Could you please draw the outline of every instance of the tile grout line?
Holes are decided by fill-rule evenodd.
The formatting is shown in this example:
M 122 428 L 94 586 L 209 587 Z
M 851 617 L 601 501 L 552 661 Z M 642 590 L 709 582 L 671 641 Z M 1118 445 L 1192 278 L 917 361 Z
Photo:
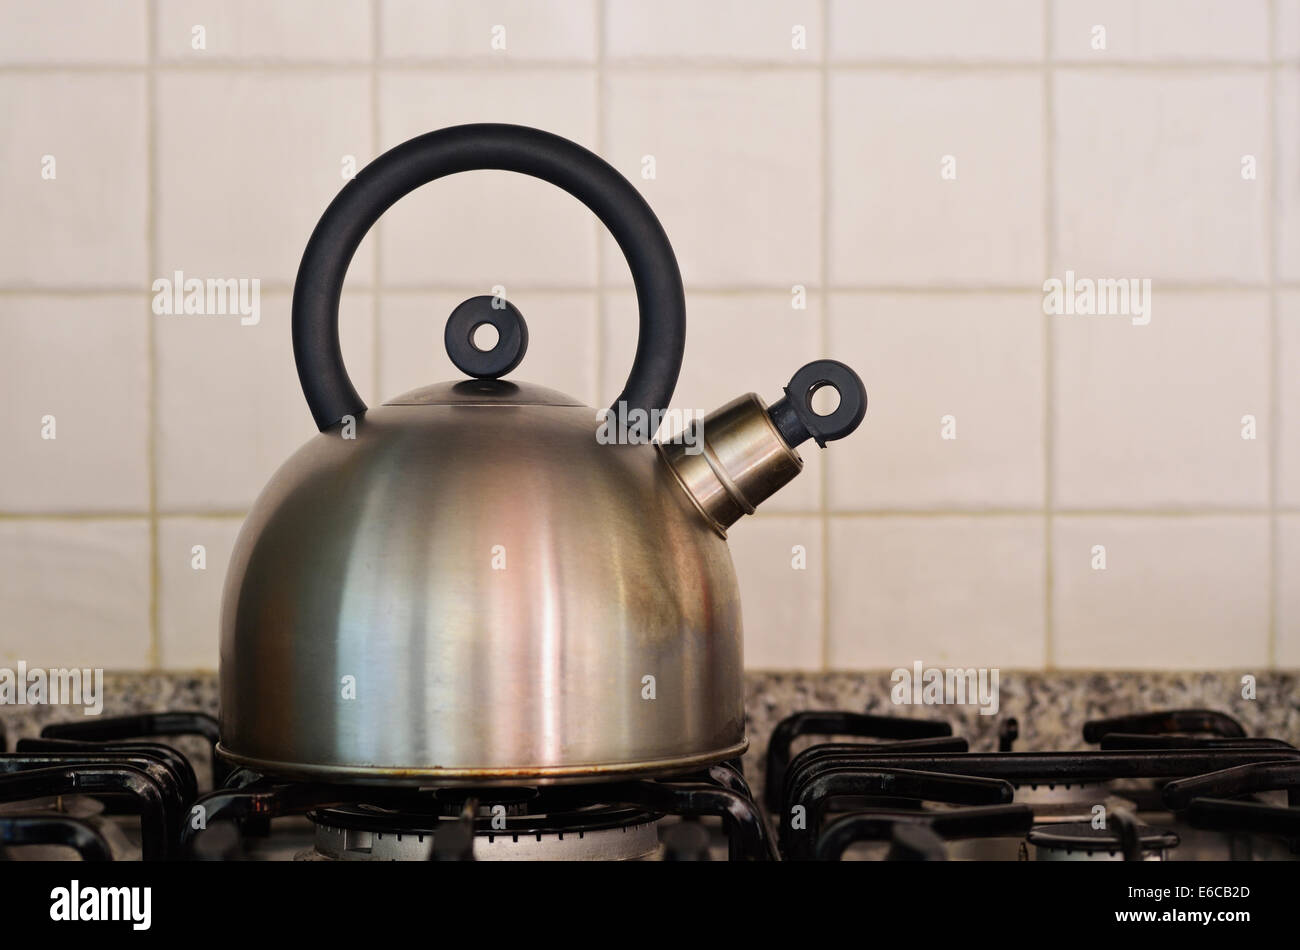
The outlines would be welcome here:
M 1055 442 L 1054 419 L 1056 393 L 1054 367 L 1055 345 L 1055 322 L 1050 315 L 1043 314 L 1043 379 L 1044 391 L 1043 414 L 1043 475 L 1044 507 L 1043 542 L 1044 598 L 1043 611 L 1044 633 L 1044 670 L 1054 670 L 1056 645 L 1055 640 L 1054 584 L 1055 580 L 1054 545 L 1054 509 L 1055 501 L 1054 462 Z M 1053 0 L 1043 0 L 1043 87 L 1044 247 L 1045 273 L 1051 276 L 1056 256 L 1054 227 L 1056 218 L 1055 198 L 1056 170 L 1054 159 L 1054 66 L 1052 58 L 1053 24 Z
M 1036 284 L 996 286 L 910 285 L 868 285 L 836 284 L 824 288 L 818 283 L 807 283 L 808 289 L 855 295 L 984 296 L 1042 295 L 1042 287 Z M 0 288 L 0 297 L 19 297 L 80 298 L 100 296 L 127 296 L 141 293 L 140 287 L 115 286 L 60 287 L 45 285 L 32 287 L 10 286 Z M 1188 284 L 1160 279 L 1160 289 L 1165 293 L 1192 294 L 1267 294 L 1273 287 L 1267 283 Z M 479 286 L 464 284 L 401 284 L 379 288 L 372 282 L 358 282 L 350 286 L 349 293 L 359 293 L 377 289 L 386 294 L 430 295 L 444 293 L 477 292 Z M 789 295 L 789 286 L 756 284 L 742 285 L 712 285 L 695 283 L 692 294 L 707 296 L 752 296 L 772 294 Z M 539 285 L 523 283 L 514 285 L 533 294 L 581 294 L 592 292 L 593 284 L 567 284 Z M 292 294 L 293 281 L 262 280 L 261 286 L 263 294 Z M 1300 282 L 1278 281 L 1275 287 L 1280 290 L 1300 291 Z M 615 282 L 608 287 L 612 291 L 630 291 L 634 288 L 630 281 L 626 284 Z
M 150 641 L 147 659 L 148 669 L 160 672 L 162 660 L 160 621 L 161 576 L 159 544 L 158 488 L 158 401 L 156 321 L 150 308 L 147 316 L 148 400 L 148 432 L 147 436 L 150 557 L 149 567 L 150 585 L 149 624 Z M 158 0 L 149 0 L 147 11 L 148 70 L 145 74 L 146 88 L 146 182 L 147 186 L 146 237 L 148 267 L 155 273 L 160 272 L 157 235 L 158 183 L 157 113 L 158 108 L 156 64 L 158 47 Z
M 35 63 L 8 63 L 0 65 L 0 75 L 58 72 L 81 73 L 140 73 L 155 71 L 167 73 L 238 73 L 249 70 L 271 73 L 341 72 L 362 73 L 376 65 L 390 71 L 497 75 L 503 72 L 573 73 L 592 70 L 593 62 L 573 59 L 547 59 L 491 62 L 475 59 L 438 58 L 414 60 L 398 58 L 374 61 L 373 56 L 347 62 L 308 59 L 293 61 L 252 56 L 199 63 L 181 59 L 157 59 L 143 64 L 82 61 Z M 1289 66 L 1300 64 L 1300 59 L 1224 60 L 1110 60 L 1103 62 L 1080 59 L 1055 62 L 1061 68 L 1084 71 L 1185 73 L 1210 71 L 1268 73 L 1274 65 Z M 995 71 L 1030 73 L 1043 68 L 1043 61 L 1025 60 L 837 60 L 836 71 L 859 73 L 888 72 L 914 72 L 959 74 Z M 631 72 L 656 73 L 691 69 L 706 73 L 813 72 L 818 68 L 781 60 L 748 60 L 720 61 L 713 57 L 647 60 L 625 59 L 608 64 L 610 69 Z
M 372 228 L 373 238 L 371 252 L 372 263 L 371 298 L 371 399 L 380 403 L 384 397 L 381 375 L 382 369 L 381 347 L 382 343 L 381 320 L 382 294 L 380 239 L 381 222 L 377 221 Z M 372 0 L 370 7 L 370 67 L 369 71 L 370 87 L 370 161 L 379 155 L 381 147 L 379 75 L 381 11 L 383 0 Z
M 1277 125 L 1277 90 L 1280 74 L 1277 53 L 1279 17 L 1278 0 L 1269 0 L 1270 47 L 1270 66 L 1267 108 L 1266 139 L 1270 166 L 1266 241 L 1267 269 L 1269 284 L 1269 330 L 1270 348 L 1268 372 L 1269 444 L 1269 488 L 1268 559 L 1266 664 L 1269 670 L 1277 668 L 1278 614 L 1280 593 L 1280 536 L 1278 511 L 1281 409 L 1280 388 L 1281 349 L 1277 280 L 1277 235 L 1280 167 L 1280 152 Z
M 820 296 L 819 329 L 823 353 L 829 342 L 829 324 L 830 174 L 830 84 L 829 49 L 831 30 L 831 0 L 821 0 L 822 28 L 820 58 L 820 112 L 821 232 L 821 250 L 819 264 Z M 831 589 L 830 538 L 831 526 L 828 508 L 829 460 L 822 459 L 819 469 L 819 503 L 821 535 L 821 647 L 820 670 L 825 672 L 831 669 Z
M 1020 295 L 1041 297 L 1042 289 L 1039 285 L 1006 286 L 878 285 L 833 285 L 825 287 L 809 282 L 809 290 L 866 296 L 949 296 L 1000 297 Z M 102 296 L 128 296 L 141 294 L 140 288 L 124 286 L 84 288 L 42 286 L 38 287 L 0 287 L 0 297 L 28 297 L 62 299 L 74 299 Z M 1280 281 L 1276 284 L 1183 284 L 1162 280 L 1159 287 L 1163 293 L 1190 294 L 1267 294 L 1274 290 L 1300 291 L 1300 283 Z M 348 293 L 380 292 L 384 294 L 431 295 L 446 293 L 474 293 L 482 289 L 474 285 L 432 284 L 402 285 L 379 287 L 376 282 L 358 283 L 349 287 Z M 777 294 L 788 296 L 790 287 L 766 285 L 704 285 L 696 283 L 692 288 L 692 295 L 715 297 L 759 296 Z M 569 295 L 591 293 L 595 284 L 563 285 L 535 285 L 515 284 L 516 289 L 535 295 Z M 264 295 L 290 295 L 293 290 L 293 281 L 264 280 L 260 287 Z M 610 292 L 631 292 L 633 285 L 615 282 L 608 285 Z
M 597 217 L 593 222 L 595 237 L 595 317 L 594 350 L 592 390 L 597 394 L 595 402 L 598 407 L 602 405 L 603 400 L 600 394 L 604 391 L 606 298 L 604 258 L 604 225 Z M 598 156 L 613 164 L 612 159 L 607 153 L 605 105 L 607 100 L 605 68 L 606 41 L 605 28 L 605 0 L 596 0 L 596 31 L 595 150 Z

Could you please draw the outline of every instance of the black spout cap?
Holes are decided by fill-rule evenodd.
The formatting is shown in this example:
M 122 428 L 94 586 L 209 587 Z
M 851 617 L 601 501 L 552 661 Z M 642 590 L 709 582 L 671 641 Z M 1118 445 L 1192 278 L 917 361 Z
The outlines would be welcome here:
M 863 382 L 854 370 L 839 361 L 825 359 L 812 362 L 797 370 L 784 390 L 785 396 L 769 407 L 768 413 L 786 443 L 793 448 L 811 438 L 823 449 L 827 442 L 841 439 L 853 432 L 863 420 L 867 407 L 867 394 Z M 836 390 L 839 396 L 839 405 L 827 415 L 818 414 L 812 407 L 813 396 L 820 389 L 828 386 Z

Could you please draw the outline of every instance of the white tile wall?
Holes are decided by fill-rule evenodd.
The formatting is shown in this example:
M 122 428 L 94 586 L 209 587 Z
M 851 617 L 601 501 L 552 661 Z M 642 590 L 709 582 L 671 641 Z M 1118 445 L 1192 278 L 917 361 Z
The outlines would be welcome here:
M 1059 516 L 1053 520 L 1054 626 L 1052 661 L 1062 667 L 1160 669 L 1252 668 L 1269 663 L 1269 519 L 1263 515 L 1183 518 Z
M 169 669 L 216 669 L 219 645 L 215 627 L 219 615 L 225 574 L 242 519 L 215 517 L 167 517 L 159 519 L 157 544 L 160 663 Z
M 594 62 L 597 55 L 597 0 L 480 0 L 471 4 L 454 0 L 385 0 L 379 5 L 381 54 L 386 61 L 482 61 L 521 61 Z
M 702 60 L 719 63 L 789 63 L 806 65 L 820 60 L 823 43 L 823 4 L 815 0 L 714 0 L 706 5 L 692 0 L 660 0 L 654 4 L 636 0 L 610 0 L 606 5 L 606 57 L 612 61 L 664 62 Z
M 349 155 L 358 169 L 372 157 L 370 80 L 359 72 L 281 72 L 250 69 L 231 71 L 163 70 L 157 78 L 155 131 L 158 141 L 157 178 L 157 267 L 164 276 L 178 270 L 194 275 L 260 279 L 265 284 L 291 286 L 306 240 L 323 210 L 344 183 L 344 163 Z M 371 255 L 363 243 L 347 274 L 353 284 L 366 285 L 371 278 Z
M 958 663 L 1002 667 L 1300 666 L 1300 0 L 716 0 L 118 0 L 0 0 L 0 395 L 8 408 L 0 424 L 0 662 L 210 669 L 224 564 L 243 514 L 270 472 L 314 431 L 295 377 L 288 331 L 290 292 L 306 236 L 350 170 L 413 135 L 453 123 L 504 120 L 547 128 L 595 150 L 634 181 L 666 225 L 687 282 L 690 340 L 675 403 L 703 411 L 750 389 L 773 401 L 799 364 L 828 355 L 857 367 L 872 394 L 865 428 L 824 457 L 812 446 L 801 478 L 731 534 L 745 605 L 750 666 L 815 669 Z M 503 286 L 531 323 L 531 349 L 519 375 L 601 406 L 621 388 L 635 342 L 635 298 L 619 251 L 576 200 L 523 176 L 474 172 L 423 189 L 394 206 L 354 258 L 342 307 L 342 341 L 351 376 L 371 403 L 452 373 L 439 344 L 444 317 L 462 298 Z M 1068 270 L 1088 278 L 1152 278 L 1152 323 L 1043 313 L 1043 282 Z M 149 314 L 152 281 L 179 270 L 189 277 L 262 280 L 261 320 Z M 57 440 L 39 439 L 43 414 L 57 416 Z M 1090 568 L 1095 543 L 1107 544 L 1107 571 Z M 207 570 L 190 568 L 193 545 L 206 547 Z M 1242 416 L 1254 415 L 1257 439 L 1241 439 Z M 940 437 L 950 413 L 958 438 Z
M 827 352 L 856 368 L 869 385 L 869 425 L 827 455 L 829 502 L 832 511 L 907 509 L 1040 509 L 1044 504 L 1045 323 L 1039 294 L 922 294 L 838 293 L 831 296 Z
M 20 659 L 33 668 L 67 667 L 121 669 L 144 669 L 153 663 L 150 629 L 150 525 L 146 517 L 109 520 L 83 520 L 61 519 L 0 521 L 0 620 L 0 663 L 11 670 Z
M 141 74 L 112 72 L 0 71 L 0 115 L 4 115 L 4 131 L 0 141 L 0 204 L 7 224 L 0 236 L 0 288 L 142 288 L 147 273 L 148 171 L 146 84 Z
M 830 593 L 830 666 L 834 668 L 908 668 L 918 658 L 929 667 L 974 666 L 1022 669 L 1041 667 L 1045 659 L 1044 622 L 1044 529 L 1042 516 L 930 517 L 890 516 L 834 519 L 830 526 L 829 558 L 833 575 Z M 835 575 L 857 579 L 835 583 Z
M 821 77 L 813 69 L 720 71 L 686 67 L 672 70 L 612 69 L 608 75 L 604 111 L 606 158 L 638 186 L 672 238 L 687 286 L 729 287 L 742 286 L 779 287 L 818 284 L 821 253 Z M 616 244 L 609 237 L 603 242 L 605 273 L 611 282 L 630 286 L 630 276 Z M 654 178 L 646 177 L 652 161 Z
M 1277 587 L 1277 607 L 1278 639 L 1276 653 L 1276 664 L 1285 667 L 1300 667 L 1300 585 L 1293 580 L 1300 575 L 1300 514 L 1286 514 L 1278 517 L 1277 522 L 1278 529 L 1277 572 L 1282 581 Z
M 1275 0 L 1277 20 L 1273 38 L 1275 56 L 1280 60 L 1292 62 L 1300 58 L 1300 0 Z
M 0 64 L 143 64 L 148 58 L 147 0 L 118 0 L 110 4 L 99 0 L 43 0 L 39 3 L 9 2 L 0 5 Z
M 471 172 L 435 182 L 400 201 L 381 219 L 381 267 L 385 284 L 398 287 L 474 286 L 483 294 L 496 285 L 519 285 L 557 288 L 594 287 L 596 274 L 596 231 L 591 214 L 576 199 L 536 179 L 509 173 Z M 594 70 L 524 70 L 495 73 L 441 71 L 383 71 L 377 78 L 380 138 L 384 150 L 431 129 L 472 122 L 499 122 L 535 125 L 589 147 L 595 144 L 597 80 Z
M 1046 5 L 1038 0 L 984 0 L 975 4 L 962 0 L 911 0 L 905 4 L 886 0 L 831 0 L 830 54 L 834 63 L 923 62 L 1031 62 L 1043 60 L 1043 25 Z
M 7 410 L 0 416 L 0 441 L 5 447 L 5 470 L 17 475 L 0 477 L 0 510 L 25 513 L 70 511 L 147 513 L 149 509 L 149 424 L 148 297 L 135 295 L 81 295 L 58 297 L 0 295 L 0 392 Z
M 1268 144 L 1268 76 L 1264 71 L 1192 72 L 1092 69 L 1064 69 L 1054 76 L 1058 120 L 1054 123 L 1053 160 L 1055 164 L 1057 202 L 1055 272 L 1069 268 L 1081 275 L 1130 276 L 1199 284 L 1218 282 L 1260 283 L 1268 279 L 1268 216 L 1271 173 Z M 1254 156 L 1258 177 L 1243 179 L 1243 157 Z
M 824 524 L 819 517 L 765 516 L 751 518 L 729 530 L 729 539 L 744 604 L 762 604 L 762 609 L 750 609 L 744 615 L 744 646 L 746 667 L 754 669 L 791 669 L 820 670 L 824 665 L 823 599 L 825 571 Z
M 1300 291 L 1279 292 L 1277 303 L 1278 348 L 1276 370 L 1280 412 L 1277 440 L 1277 495 L 1278 503 L 1289 508 L 1300 509 Z
M 227 61 L 311 62 L 346 63 L 368 62 L 371 54 L 369 35 L 370 4 L 365 0 L 167 0 L 157 5 L 159 55 L 162 60 L 196 64 Z
M 1276 279 L 1290 283 L 1300 283 L 1300 176 L 1294 172 L 1300 165 L 1300 69 L 1285 68 L 1277 70 L 1274 80 L 1275 92 L 1275 142 L 1278 166 L 1285 171 L 1277 176 L 1276 235 Z M 1296 30 L 1300 34 L 1300 17 Z
M 1103 62 L 1208 61 L 1267 62 L 1270 52 L 1269 0 L 1053 0 L 1053 48 L 1057 61 L 1098 63 Z
M 1269 451 L 1273 421 L 1269 385 L 1270 317 L 1267 292 L 1154 292 L 1148 325 L 1134 325 L 1131 317 L 1054 315 L 1055 433 L 1053 467 L 1056 505 L 1066 508 L 1137 509 L 1241 507 L 1268 509 L 1270 488 Z
M 913 70 L 835 73 L 830 79 L 829 132 L 830 247 L 828 253 L 830 279 L 837 284 L 882 286 L 1029 285 L 1041 281 L 1045 190 L 1043 79 L 1038 72 L 966 72 Z

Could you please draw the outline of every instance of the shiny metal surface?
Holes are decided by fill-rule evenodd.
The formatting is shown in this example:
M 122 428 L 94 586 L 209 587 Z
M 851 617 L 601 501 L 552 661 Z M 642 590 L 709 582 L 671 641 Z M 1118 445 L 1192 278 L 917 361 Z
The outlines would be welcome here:
M 650 819 L 615 827 L 564 833 L 557 832 L 480 834 L 475 836 L 472 846 L 474 861 L 557 860 L 645 860 L 656 856 L 659 850 L 658 819 Z M 336 860 L 395 861 L 400 860 L 423 861 L 431 860 L 435 835 L 381 833 L 334 827 L 319 820 L 315 825 L 315 849 L 321 856 Z
M 1034 861 L 1072 861 L 1115 862 L 1124 860 L 1123 854 L 1118 850 L 1075 850 L 1038 846 L 1034 848 Z M 1143 850 L 1142 862 L 1158 862 L 1167 860 L 1167 850 Z
M 275 475 L 248 515 L 232 557 L 223 600 L 220 668 L 222 751 L 271 774 L 355 781 L 563 781 L 671 769 L 730 758 L 744 749 L 741 619 L 736 580 L 726 543 L 701 515 L 652 445 L 599 445 L 595 411 L 537 387 L 473 390 L 482 382 L 430 388 L 365 413 L 349 440 L 336 427 L 311 439 Z
M 1104 782 L 1044 783 L 1022 784 L 1014 783 L 1014 803 L 1032 805 L 1036 825 L 1092 820 L 1094 805 L 1103 805 L 1108 812 L 1118 809 L 1135 810 L 1134 803 L 1113 793 Z M 1020 851 L 1029 852 L 1023 835 L 996 838 L 975 838 L 953 841 L 948 844 L 949 856 L 955 860 L 1020 860 Z
M 725 537 L 725 530 L 746 514 L 752 514 L 757 506 L 799 474 L 803 467 L 801 456 L 783 440 L 761 399 L 751 393 L 737 398 L 693 424 L 703 429 L 695 438 L 661 446 L 661 452 L 704 517 Z M 702 451 L 690 452 L 687 446 L 702 447 Z

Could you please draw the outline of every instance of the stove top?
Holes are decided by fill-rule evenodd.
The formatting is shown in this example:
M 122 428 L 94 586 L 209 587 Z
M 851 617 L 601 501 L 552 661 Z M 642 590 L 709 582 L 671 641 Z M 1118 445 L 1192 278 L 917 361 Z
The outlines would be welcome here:
M 0 735 L 0 858 L 30 859 L 267 861 L 736 860 L 978 860 L 1109 861 L 1281 860 L 1300 855 L 1300 751 L 1278 739 L 1248 736 L 1236 720 L 1211 710 L 1172 710 L 1092 721 L 1082 727 L 1086 751 L 1020 750 L 1016 720 L 1002 722 L 996 751 L 972 751 L 946 721 L 831 711 L 798 712 L 777 724 L 765 753 L 761 802 L 752 792 L 739 759 L 686 774 L 588 784 L 474 789 L 291 782 L 228 766 L 216 755 L 217 721 L 203 713 L 169 712 L 53 724 L 8 752 Z M 193 736 L 211 751 L 196 757 Z

